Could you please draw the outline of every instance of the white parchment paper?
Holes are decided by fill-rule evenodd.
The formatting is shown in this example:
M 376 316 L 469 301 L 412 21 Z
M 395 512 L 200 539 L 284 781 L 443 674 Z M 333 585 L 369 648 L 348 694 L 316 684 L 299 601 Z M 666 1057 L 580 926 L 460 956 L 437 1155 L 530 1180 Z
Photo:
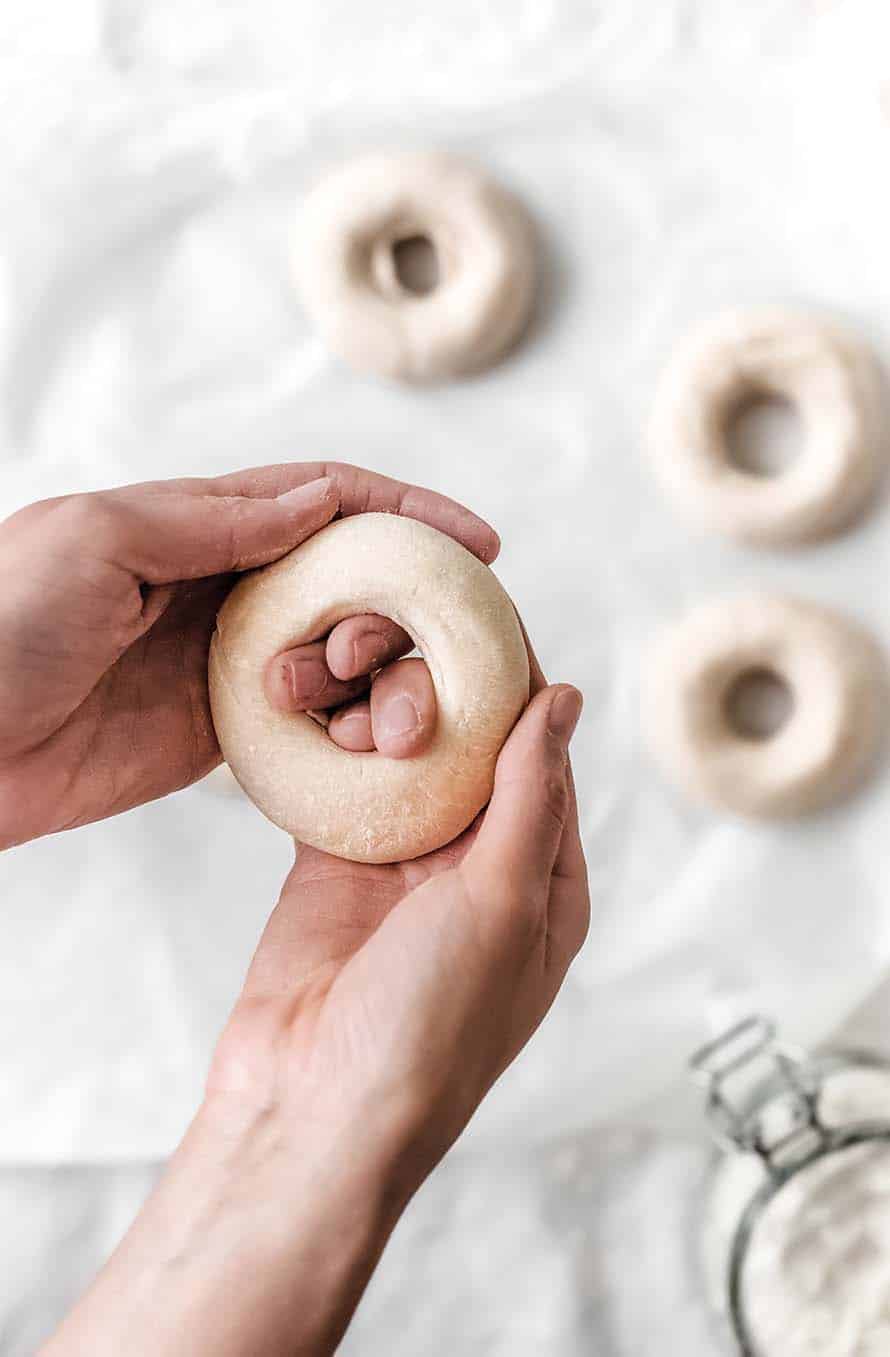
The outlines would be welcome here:
M 879 507 L 860 530 L 830 545 L 786 556 L 747 552 L 701 535 L 662 501 L 647 470 L 640 437 L 656 375 L 687 325 L 724 304 L 765 301 L 807 304 L 847 318 L 890 357 L 888 15 L 880 0 L 660 0 L 480 0 L 294 3 L 284 0 L 70 0 L 64 7 L 37 0 L 0 16 L 0 509 L 47 495 L 151 477 L 210 473 L 284 458 L 340 457 L 447 491 L 492 518 L 506 543 L 497 571 L 518 603 L 550 677 L 580 683 L 588 699 L 575 757 L 595 908 L 590 938 L 551 1017 L 473 1123 L 477 1146 L 611 1122 L 693 1124 L 680 1090 L 687 1050 L 734 1013 L 758 1006 L 776 1014 L 788 1036 L 810 1043 L 834 1029 L 878 984 L 890 953 L 886 774 L 849 806 L 796 827 L 752 827 L 693 810 L 655 775 L 638 741 L 637 684 L 653 627 L 694 598 L 758 581 L 843 606 L 889 641 L 887 508 Z M 210 1051 L 290 858 L 290 844 L 246 804 L 201 787 L 107 823 L 21 848 L 0 860 L 0 1158 L 51 1162 L 157 1156 L 170 1149 L 196 1104 Z M 437 145 L 479 158 L 523 197 L 539 224 L 546 273 L 538 315 L 525 343 L 502 368 L 473 381 L 426 390 L 403 389 L 355 375 L 323 351 L 288 287 L 287 236 L 305 188 L 325 166 L 369 146 Z

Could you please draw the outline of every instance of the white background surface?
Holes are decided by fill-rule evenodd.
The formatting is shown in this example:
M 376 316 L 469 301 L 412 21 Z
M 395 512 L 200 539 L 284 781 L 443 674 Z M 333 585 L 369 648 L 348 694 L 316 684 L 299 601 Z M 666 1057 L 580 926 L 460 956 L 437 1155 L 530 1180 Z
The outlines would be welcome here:
M 687 1050 L 737 1011 L 765 1007 L 805 1042 L 829 1033 L 878 982 L 888 957 L 886 838 L 890 789 L 886 773 L 852 805 L 795 829 L 750 828 L 691 810 L 656 778 L 637 742 L 636 687 L 652 627 L 701 594 L 759 581 L 842 605 L 889 639 L 887 506 L 838 543 L 794 555 L 752 554 L 700 536 L 663 504 L 646 469 L 640 439 L 653 383 L 678 334 L 717 306 L 755 300 L 808 304 L 847 318 L 890 357 L 887 28 L 882 0 L 598 0 L 309 2 L 41 0 L 0 16 L 0 510 L 66 490 L 292 458 L 340 457 L 445 490 L 492 518 L 505 540 L 498 572 L 522 611 L 550 677 L 578 682 L 588 697 L 576 760 L 594 900 L 592 935 L 548 1024 L 485 1106 L 465 1146 L 417 1201 L 358 1320 L 352 1351 L 649 1354 L 668 1323 L 677 1352 L 711 1352 L 699 1322 L 681 1240 L 700 1159 L 691 1103 L 679 1093 Z M 0 1159 L 35 1165 L 147 1160 L 173 1144 L 197 1099 L 208 1055 L 289 858 L 288 844 L 247 806 L 199 788 L 114 821 L 9 853 L 0 863 Z M 351 374 L 318 345 L 288 288 L 286 239 L 301 193 L 325 165 L 368 145 L 441 145 L 478 157 L 522 195 L 539 224 L 546 277 L 538 317 L 524 345 L 495 373 L 457 386 L 408 391 Z M 101 1254 L 140 1189 L 139 1171 L 39 1173 L 9 1176 L 10 1214 L 34 1244 L 35 1277 L 70 1254 Z M 560 1135 L 599 1185 L 589 1200 L 549 1166 Z M 12 1325 L 46 1322 L 32 1283 L 9 1284 Z M 689 1146 L 652 1143 L 640 1127 L 657 1119 L 690 1134 Z M 649 1239 L 624 1282 L 620 1261 L 645 1224 Z M 607 1122 L 619 1128 L 598 1140 L 576 1134 Z M 113 1225 L 88 1224 L 107 1202 Z M 638 1305 L 643 1276 L 653 1303 Z

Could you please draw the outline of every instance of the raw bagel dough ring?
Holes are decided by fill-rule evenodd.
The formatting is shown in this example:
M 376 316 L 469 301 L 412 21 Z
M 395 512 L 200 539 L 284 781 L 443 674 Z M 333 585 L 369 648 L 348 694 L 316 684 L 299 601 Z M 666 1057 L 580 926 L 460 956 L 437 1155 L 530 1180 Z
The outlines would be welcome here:
M 700 604 L 663 633 L 647 678 L 644 712 L 651 748 L 667 773 L 696 799 L 750 818 L 795 816 L 821 808 L 849 791 L 864 773 L 880 737 L 886 692 L 884 664 L 876 643 L 854 623 L 828 609 L 793 598 L 764 595 L 747 595 Z M 793 703 L 789 717 L 776 733 L 766 738 L 747 736 L 734 729 L 727 707 L 729 695 L 740 677 L 766 671 L 787 683 Z
M 807 315 L 774 308 L 724 312 L 691 337 L 668 364 L 656 394 L 649 437 L 656 470 L 667 492 L 708 526 L 754 544 L 796 544 L 824 537 L 844 528 L 864 506 L 875 486 L 886 452 L 882 387 L 876 363 L 864 344 L 838 326 Z M 764 395 L 786 399 L 798 409 L 806 433 L 802 453 L 789 468 L 776 475 L 758 475 L 732 464 L 727 431 L 740 408 Z
M 466 828 L 491 795 L 496 756 L 529 697 L 529 662 L 516 612 L 494 574 L 457 542 L 423 523 L 393 515 L 369 513 L 334 522 L 277 562 L 248 576 L 233 589 L 219 613 L 210 652 L 209 679 L 212 714 L 222 752 L 244 790 L 266 816 L 300 841 L 341 857 L 376 863 L 408 859 L 442 846 Z M 346 616 L 373 612 L 392 618 L 411 634 L 428 664 L 439 710 L 432 745 L 422 756 L 399 760 L 340 749 L 310 716 L 277 713 L 266 700 L 262 678 L 268 659 L 285 648 L 319 638 Z
M 306 198 L 293 244 L 292 267 L 297 290 L 328 346 L 357 367 L 387 377 L 415 381 L 462 376 L 489 366 L 510 347 L 529 316 L 537 271 L 531 225 L 519 202 L 477 168 L 445 153 L 374 154 L 349 162 L 325 177 Z M 430 240 L 436 252 L 440 279 L 432 290 L 421 295 L 403 286 L 397 274 L 393 249 L 399 242 L 419 236 Z

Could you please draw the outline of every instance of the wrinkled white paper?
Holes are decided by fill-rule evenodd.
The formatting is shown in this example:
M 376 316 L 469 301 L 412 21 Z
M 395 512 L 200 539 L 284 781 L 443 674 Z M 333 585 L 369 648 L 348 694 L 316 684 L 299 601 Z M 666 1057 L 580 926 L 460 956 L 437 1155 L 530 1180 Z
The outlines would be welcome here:
M 889 957 L 887 772 L 849 806 L 796 827 L 753 827 L 694 810 L 655 774 L 638 738 L 637 684 L 653 627 L 691 600 L 756 582 L 840 605 L 889 640 L 887 508 L 837 543 L 788 555 L 748 552 L 700 534 L 663 502 L 646 466 L 641 437 L 655 378 L 687 325 L 726 304 L 767 301 L 807 304 L 847 318 L 890 357 L 887 16 L 878 0 L 667 1 L 461 0 L 416 3 L 136 0 L 38 1 L 0 18 L 0 72 L 5 92 L 0 157 L 0 507 L 5 512 L 40 496 L 151 477 L 209 473 L 286 458 L 340 457 L 444 490 L 489 516 L 505 539 L 498 572 L 520 608 L 550 678 L 578 682 L 587 696 L 575 757 L 593 895 L 592 934 L 544 1028 L 480 1111 L 471 1132 L 477 1144 L 657 1116 L 693 1125 L 681 1089 L 687 1051 L 729 1017 L 756 1006 L 778 1016 L 787 1035 L 809 1043 L 828 1033 L 873 990 Z M 0 860 L 0 1156 L 14 1160 L 117 1159 L 166 1153 L 198 1100 L 209 1054 L 290 858 L 290 844 L 249 806 L 201 787 L 107 823 L 19 849 Z M 428 390 L 405 389 L 356 375 L 324 352 L 290 291 L 287 234 L 305 188 L 325 166 L 369 146 L 440 145 L 476 157 L 520 193 L 539 223 L 546 274 L 538 316 L 526 341 L 504 366 L 478 379 Z

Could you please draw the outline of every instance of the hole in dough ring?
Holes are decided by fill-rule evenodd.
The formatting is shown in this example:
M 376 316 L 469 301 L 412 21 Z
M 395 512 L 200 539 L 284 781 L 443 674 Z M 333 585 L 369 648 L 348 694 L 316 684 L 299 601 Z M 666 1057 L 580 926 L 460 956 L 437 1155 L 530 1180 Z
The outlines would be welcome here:
M 825 537 L 843 528 L 865 507 L 885 462 L 884 403 L 881 376 L 873 356 L 860 341 L 835 324 L 786 310 L 766 308 L 723 313 L 682 344 L 664 372 L 654 403 L 648 436 L 656 471 L 668 495 L 707 526 L 753 544 L 792 545 Z M 798 457 L 778 475 L 755 475 L 734 464 L 728 434 L 733 419 L 748 402 L 770 397 L 789 402 L 797 411 L 804 428 L 804 448 Z
M 882 655 L 872 638 L 852 622 L 830 610 L 793 598 L 759 594 L 705 602 L 665 630 L 656 646 L 644 687 L 644 721 L 652 750 L 667 774 L 697 800 L 748 817 L 790 817 L 818 810 L 849 792 L 864 777 L 881 737 L 887 677 Z M 784 724 L 770 738 L 751 738 L 733 728 L 726 698 L 742 675 L 765 671 L 779 677 L 790 690 L 791 710 Z
M 457 542 L 421 522 L 391 515 L 369 513 L 334 522 L 274 564 L 250 575 L 235 587 L 220 611 L 210 653 L 209 680 L 213 719 L 223 755 L 246 793 L 267 817 L 302 842 L 351 860 L 378 863 L 412 858 L 448 843 L 469 824 L 490 797 L 497 754 L 530 695 L 528 657 L 515 610 L 494 574 Z M 341 750 L 309 715 L 277 713 L 266 700 L 262 679 L 267 661 L 283 649 L 324 636 L 339 620 L 364 612 L 388 616 L 408 631 L 428 663 L 439 711 L 432 746 L 422 755 L 400 760 Z
M 348 162 L 322 179 L 304 201 L 292 247 L 292 271 L 296 288 L 315 326 L 330 348 L 359 369 L 402 380 L 425 381 L 471 374 L 495 363 L 517 339 L 528 318 L 534 295 L 537 269 L 533 228 L 520 203 L 478 168 L 443 153 L 375 154 Z M 438 281 L 427 293 L 414 292 L 399 280 L 394 250 L 400 243 L 419 237 L 429 241 L 435 251 Z

